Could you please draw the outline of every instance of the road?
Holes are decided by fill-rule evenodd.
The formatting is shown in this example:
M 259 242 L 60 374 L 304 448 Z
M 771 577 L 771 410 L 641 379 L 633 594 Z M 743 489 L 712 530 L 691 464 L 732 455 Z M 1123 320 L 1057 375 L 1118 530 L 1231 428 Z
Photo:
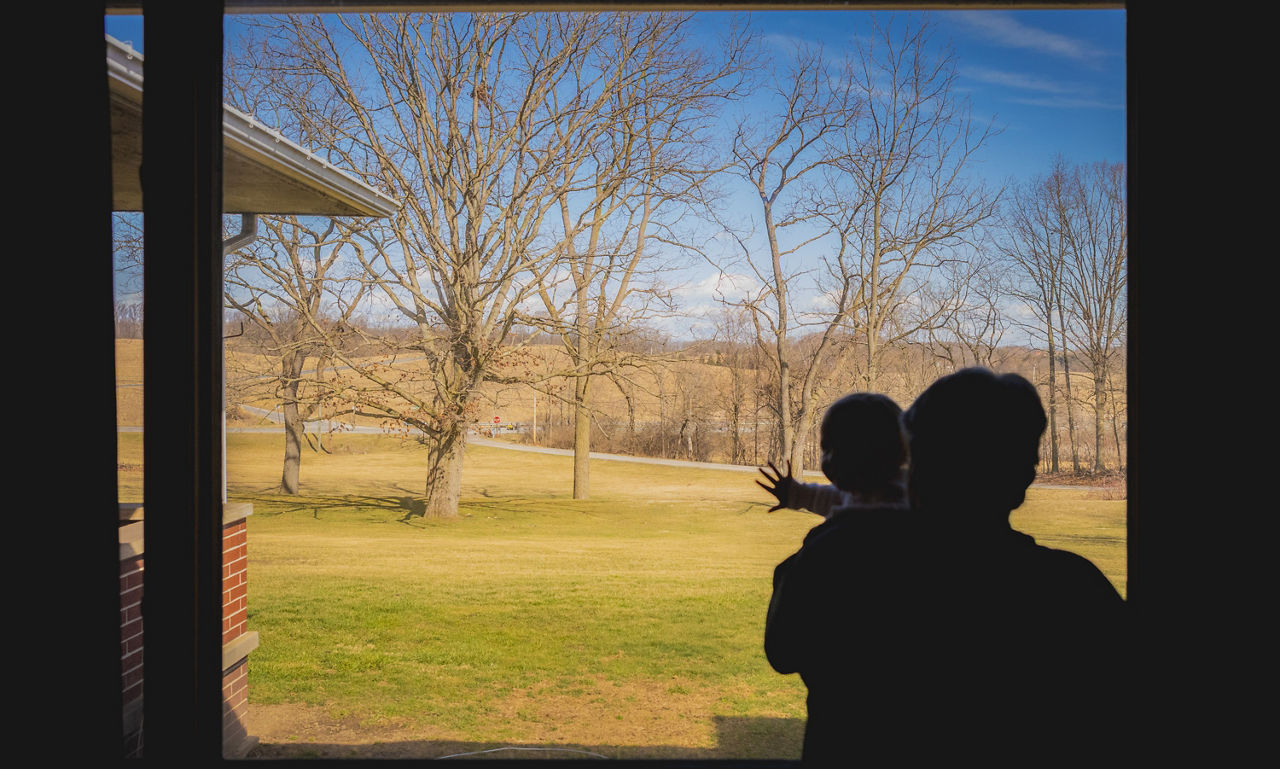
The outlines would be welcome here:
M 591 459 L 635 462 L 649 464 L 706 469 L 718 469 L 756 473 L 756 467 L 721 463 L 702 462 L 591 452 Z M 525 445 L 483 437 L 473 433 L 467 439 L 468 445 L 473 445 L 544 454 L 564 456 L 573 456 L 573 450 Z M 242 406 L 245 410 L 262 416 L 276 422 L 282 422 L 282 418 L 278 411 L 270 411 L 256 407 Z M 355 426 L 344 428 L 343 432 L 350 432 L 372 434 L 385 434 L 380 427 Z M 278 432 L 281 428 L 268 427 L 238 428 L 228 427 L 228 432 Z M 325 429 L 321 421 L 311 421 L 306 423 L 306 431 L 311 432 L 321 432 Z M 421 433 L 411 428 L 410 433 Z
M 702 469 L 716 469 L 741 472 L 756 473 L 757 467 L 721 463 L 703 462 L 591 452 L 591 459 L 631 462 Z M 573 450 L 533 446 L 486 438 L 473 433 L 468 438 L 468 444 L 510 450 L 562 456 L 573 456 Z M 272 433 L 281 431 L 283 427 L 228 427 L 227 432 L 256 433 Z M 246 410 L 276 422 L 283 422 L 278 412 L 247 406 L 241 406 Z M 1076 485 L 1032 483 L 1033 487 L 1051 489 L 1098 489 L 1105 488 Z M 366 434 L 386 434 L 380 427 L 349 426 L 342 431 Z M 306 422 L 306 431 L 314 433 L 321 432 L 325 429 L 321 421 Z M 121 432 L 142 432 L 142 427 L 122 427 L 117 428 Z M 820 473 L 810 471 L 804 474 L 820 482 L 823 477 Z M 410 429 L 411 433 L 421 432 Z

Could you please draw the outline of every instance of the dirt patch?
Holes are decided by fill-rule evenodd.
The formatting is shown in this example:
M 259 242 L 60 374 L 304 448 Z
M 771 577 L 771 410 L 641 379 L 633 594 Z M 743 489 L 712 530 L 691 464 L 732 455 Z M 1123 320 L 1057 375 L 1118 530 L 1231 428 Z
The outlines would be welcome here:
M 334 718 L 325 708 L 298 704 L 257 705 L 249 704 L 247 717 L 249 733 L 258 740 L 258 745 L 245 757 L 249 759 L 393 759 L 438 758 L 503 746 L 497 743 L 480 746 L 466 741 L 443 738 L 432 729 L 414 729 L 399 725 L 363 724 L 356 717 Z M 560 757 L 541 753 L 536 756 L 523 751 L 513 757 Z M 503 751 L 498 757 L 507 757 Z
M 248 757 L 289 757 L 351 755 L 355 754 L 330 751 L 344 745 L 357 745 L 395 737 L 390 734 L 364 728 L 354 719 L 335 720 L 322 708 L 298 704 L 256 705 L 251 703 L 248 707 L 247 718 L 248 732 L 259 739 L 259 745 Z M 324 753 L 316 752 L 322 748 L 326 749 Z
M 582 687 L 586 691 L 567 691 L 553 683 L 514 692 L 496 704 L 497 715 L 513 727 L 521 742 L 628 746 L 663 745 L 693 748 L 714 748 L 716 743 L 713 719 L 715 697 L 707 689 L 689 681 L 676 678 L 662 682 L 654 681 L 618 683 L 599 677 Z
M 418 758 L 465 757 L 567 759 L 576 758 L 716 758 L 740 751 L 744 746 L 723 745 L 718 735 L 724 727 L 715 715 L 714 696 L 692 682 L 682 680 L 616 683 L 600 678 L 581 683 L 574 692 L 553 681 L 516 691 L 494 702 L 485 725 L 475 731 L 507 740 L 471 741 L 466 736 L 433 727 L 367 724 L 354 717 L 333 718 L 325 708 L 293 704 L 248 706 L 248 730 L 260 742 L 248 758 Z

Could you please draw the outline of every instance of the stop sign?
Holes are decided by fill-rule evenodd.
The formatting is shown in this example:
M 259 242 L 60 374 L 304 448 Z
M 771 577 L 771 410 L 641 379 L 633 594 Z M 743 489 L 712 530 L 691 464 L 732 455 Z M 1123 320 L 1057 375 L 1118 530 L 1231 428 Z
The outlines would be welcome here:
M 496 424 L 500 423 L 500 419 L 497 415 L 493 418 L 493 422 Z

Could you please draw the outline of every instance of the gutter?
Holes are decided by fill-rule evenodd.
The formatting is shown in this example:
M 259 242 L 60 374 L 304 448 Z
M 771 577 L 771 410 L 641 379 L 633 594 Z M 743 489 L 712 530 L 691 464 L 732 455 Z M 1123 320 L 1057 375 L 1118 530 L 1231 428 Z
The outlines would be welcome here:
M 243 112 L 223 104 L 224 164 L 235 158 L 250 164 L 258 175 L 270 179 L 283 190 L 306 191 L 311 197 L 306 206 L 309 210 L 263 210 L 267 202 L 253 206 L 257 213 L 390 217 L 400 208 L 397 201 L 319 156 L 307 150 Z M 107 34 L 107 71 L 112 99 L 139 115 L 142 108 L 144 76 L 143 54 Z

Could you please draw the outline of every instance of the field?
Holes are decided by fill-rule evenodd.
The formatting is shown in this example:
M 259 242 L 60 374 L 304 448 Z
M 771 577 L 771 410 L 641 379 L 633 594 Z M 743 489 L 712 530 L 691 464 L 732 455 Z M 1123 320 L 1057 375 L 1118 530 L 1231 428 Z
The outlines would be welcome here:
M 570 501 L 570 458 L 479 447 L 469 449 L 460 518 L 442 521 L 411 516 L 423 478 L 421 447 L 380 436 L 342 436 L 331 454 L 306 452 L 302 467 L 303 496 L 287 498 L 268 491 L 279 481 L 281 436 L 231 433 L 228 452 L 229 497 L 255 505 L 249 524 L 250 629 L 260 632 L 261 645 L 250 657 L 250 733 L 261 738 L 261 756 L 434 757 L 502 748 L 488 757 L 733 758 L 798 758 L 803 727 L 805 690 L 797 677 L 776 675 L 762 656 L 761 640 L 773 566 L 796 548 L 817 517 L 791 510 L 770 514 L 749 473 L 610 462 L 593 463 L 593 500 Z M 1124 504 L 1086 490 L 1033 489 L 1014 523 L 1044 543 L 1077 551 L 1096 562 L 1124 592 Z M 141 498 L 141 435 L 121 433 L 121 498 Z

